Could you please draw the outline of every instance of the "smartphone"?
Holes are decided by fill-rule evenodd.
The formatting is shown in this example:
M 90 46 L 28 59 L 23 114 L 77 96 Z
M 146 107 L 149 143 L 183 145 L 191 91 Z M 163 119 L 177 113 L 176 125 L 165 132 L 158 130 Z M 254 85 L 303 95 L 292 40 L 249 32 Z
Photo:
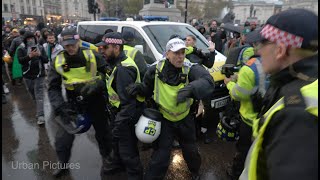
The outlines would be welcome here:
M 31 51 L 35 51 L 37 48 L 37 46 L 32 46 L 31 49 Z

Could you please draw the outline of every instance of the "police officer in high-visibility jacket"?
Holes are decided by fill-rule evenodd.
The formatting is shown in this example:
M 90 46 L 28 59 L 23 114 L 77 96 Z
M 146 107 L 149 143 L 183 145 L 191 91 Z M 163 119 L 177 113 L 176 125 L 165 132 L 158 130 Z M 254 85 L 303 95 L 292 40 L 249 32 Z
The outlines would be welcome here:
M 152 97 L 156 105 L 164 118 L 161 124 L 161 132 L 150 163 L 144 178 L 147 180 L 154 179 L 164 179 L 170 162 L 170 156 L 172 147 L 172 143 L 175 137 L 177 137 L 183 153 L 184 158 L 192 175 L 192 179 L 200 179 L 199 170 L 201 163 L 201 159 L 196 142 L 195 126 L 190 113 L 190 107 L 195 99 L 202 99 L 208 97 L 214 90 L 214 82 L 212 77 L 207 70 L 198 64 L 194 64 L 185 59 L 185 51 L 186 47 L 184 41 L 178 38 L 175 38 L 168 41 L 166 48 L 166 58 L 159 61 L 156 65 L 149 67 L 142 84 L 136 84 L 129 87 L 128 92 L 133 95 L 139 94 L 148 97 Z
M 128 31 L 125 31 L 121 33 L 124 41 L 124 51 L 126 55 L 127 56 L 134 60 L 136 64 L 138 67 L 140 74 L 140 75 L 143 79 L 145 73 L 147 70 L 147 64 L 142 53 L 137 49 L 134 48 L 135 42 L 136 42 L 135 37 L 135 36 L 132 32 Z
M 276 14 L 270 17 L 261 31 L 256 33 L 255 42 L 259 42 L 258 52 L 261 56 L 263 70 L 270 75 L 270 85 L 264 97 L 262 110 L 259 114 L 259 121 L 253 124 L 253 134 L 255 138 L 248 153 L 245 164 L 245 167 L 239 179 L 244 180 L 248 179 L 253 180 L 270 179 L 274 180 L 287 179 L 293 180 L 304 179 L 318 179 L 318 16 L 312 12 L 304 9 L 290 9 Z
M 260 56 L 254 54 L 241 68 L 238 74 L 230 77 L 229 78 L 225 77 L 224 81 L 226 85 L 232 99 L 240 102 L 240 108 L 239 110 L 242 122 L 240 122 L 239 131 L 239 139 L 236 144 L 237 151 L 233 159 L 232 165 L 227 169 L 227 173 L 232 180 L 237 180 L 242 172 L 244 165 L 245 159 L 248 151 L 251 145 L 252 127 L 253 121 L 256 120 L 259 111 L 260 111 L 258 102 L 261 102 L 262 98 L 266 91 L 266 76 L 262 69 L 261 60 Z M 239 51 L 231 50 L 228 58 L 233 57 L 237 57 L 242 56 L 243 51 Z M 234 55 L 233 53 L 238 53 Z
M 72 122 L 75 118 L 75 114 L 80 114 L 80 109 L 90 118 L 95 131 L 95 136 L 98 143 L 99 150 L 103 160 L 103 165 L 101 170 L 103 171 L 107 164 L 111 161 L 110 154 L 112 150 L 111 137 L 111 133 L 108 126 L 107 120 L 107 116 L 105 112 L 105 100 L 102 98 L 105 91 L 105 86 L 104 76 L 106 68 L 106 64 L 100 55 L 91 50 L 79 48 L 79 36 L 74 29 L 65 29 L 61 34 L 62 41 L 61 44 L 65 48 L 56 57 L 49 69 L 48 82 L 49 80 L 48 94 L 50 102 L 55 113 L 55 114 L 61 118 L 56 118 L 59 124 L 55 139 L 55 147 L 59 162 L 63 168 L 57 168 L 53 175 L 57 177 L 66 173 L 67 168 L 67 164 L 70 158 L 72 146 L 75 136 L 71 131 L 73 127 Z M 62 94 L 61 84 L 64 85 L 66 92 L 67 102 L 65 102 Z
M 115 118 L 111 120 L 113 143 L 113 148 L 116 153 L 114 157 L 115 159 L 119 154 L 121 162 L 116 162 L 109 168 L 109 172 L 116 172 L 121 169 L 124 164 L 127 173 L 128 179 L 139 180 L 143 178 L 143 168 L 140 160 L 137 142 L 138 141 L 134 130 L 135 125 L 139 118 L 142 112 L 143 104 L 144 99 L 131 96 L 127 93 L 126 88 L 128 85 L 136 82 L 141 82 L 140 75 L 137 65 L 130 57 L 126 56 L 123 50 L 123 40 L 121 34 L 117 32 L 111 32 L 104 35 L 101 42 L 97 44 L 101 53 L 105 56 L 108 65 L 107 78 L 106 82 L 108 91 L 109 102 L 112 106 L 111 110 L 115 117 Z

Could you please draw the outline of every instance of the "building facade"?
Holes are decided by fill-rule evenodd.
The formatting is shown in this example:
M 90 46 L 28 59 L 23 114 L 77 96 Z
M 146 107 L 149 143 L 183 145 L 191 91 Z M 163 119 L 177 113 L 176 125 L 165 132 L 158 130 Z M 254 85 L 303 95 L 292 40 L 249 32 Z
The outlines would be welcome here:
M 284 10 L 292 8 L 302 8 L 307 9 L 314 12 L 318 15 L 318 0 L 284 0 L 284 5 L 283 3 L 282 9 Z
M 88 4 L 87 0 L 2 0 L 2 20 L 3 24 L 12 25 L 35 25 L 41 22 L 48 24 L 55 23 L 59 24 L 64 23 L 74 23 L 78 21 L 85 20 L 93 20 L 93 15 L 88 13 Z
M 31 24 L 35 24 L 44 20 L 43 18 L 44 14 L 44 7 L 43 0 L 3 0 L 2 3 L 3 13 L 2 11 L 3 22 L 4 20 L 6 24 L 14 25 Z
M 61 10 L 62 18 L 64 23 L 75 23 L 78 21 L 89 20 L 93 20 L 93 14 L 89 14 L 88 9 L 88 1 L 86 0 L 60 0 L 61 2 Z
M 233 11 L 235 14 L 235 22 L 233 23 L 240 24 L 244 24 L 245 21 L 255 21 L 259 24 L 264 24 L 269 17 L 278 12 L 292 8 L 301 8 L 308 9 L 314 12 L 318 15 L 318 0 L 281 0 L 283 1 L 275 0 L 266 0 L 262 1 L 252 0 L 239 0 L 237 1 L 233 1 L 234 8 Z M 252 12 L 250 18 L 250 11 L 251 5 L 253 5 Z

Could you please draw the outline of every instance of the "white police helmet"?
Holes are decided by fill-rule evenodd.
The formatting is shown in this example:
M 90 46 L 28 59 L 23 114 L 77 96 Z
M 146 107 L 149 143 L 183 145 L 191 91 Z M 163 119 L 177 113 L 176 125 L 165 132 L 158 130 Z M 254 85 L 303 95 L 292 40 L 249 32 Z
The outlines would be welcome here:
M 135 130 L 136 135 L 139 140 L 144 143 L 151 143 L 153 142 L 159 137 L 161 129 L 161 121 L 163 118 L 162 114 L 157 110 L 150 108 L 146 108 L 140 118 L 136 125 Z

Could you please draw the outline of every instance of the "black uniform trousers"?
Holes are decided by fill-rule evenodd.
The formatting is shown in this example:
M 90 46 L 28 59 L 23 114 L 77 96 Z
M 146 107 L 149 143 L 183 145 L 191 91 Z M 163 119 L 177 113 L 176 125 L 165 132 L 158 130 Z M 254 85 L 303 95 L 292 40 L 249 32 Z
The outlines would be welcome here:
M 201 161 L 199 150 L 196 144 L 196 134 L 194 122 L 193 118 L 189 114 L 187 117 L 177 122 L 173 122 L 165 119 L 161 122 L 161 131 L 160 135 L 157 139 L 155 149 L 152 155 L 151 161 L 145 175 L 145 180 L 161 180 L 165 177 L 168 167 L 170 164 L 170 157 L 171 153 L 172 143 L 175 137 L 177 137 L 181 147 L 184 159 L 186 162 L 189 169 L 192 174 L 198 174 L 200 169 Z
M 104 158 L 108 158 L 112 150 L 112 143 L 111 132 L 108 121 L 108 118 L 105 111 L 105 103 L 103 98 L 99 97 L 100 98 L 93 98 L 88 101 L 87 112 L 91 118 L 93 126 L 95 130 L 95 137 L 98 143 L 99 151 L 103 159 Z M 71 150 L 75 135 L 70 134 L 66 131 L 59 125 L 56 133 L 55 142 L 55 146 L 57 155 L 60 162 L 65 163 L 69 161 L 71 154 Z
M 111 126 L 113 130 L 117 125 L 117 135 L 112 134 L 113 138 L 113 149 L 114 153 L 112 157 L 112 162 L 110 165 L 111 168 L 121 168 L 121 166 L 125 166 L 127 174 L 128 180 L 143 180 L 143 168 L 142 164 L 140 160 L 138 145 L 138 140 L 135 133 L 135 126 L 140 116 L 142 111 L 142 107 L 137 106 L 136 110 L 135 117 L 133 117 L 127 121 L 120 123 L 122 124 L 115 125 L 115 119 L 111 120 Z M 113 111 L 116 112 L 116 110 Z

